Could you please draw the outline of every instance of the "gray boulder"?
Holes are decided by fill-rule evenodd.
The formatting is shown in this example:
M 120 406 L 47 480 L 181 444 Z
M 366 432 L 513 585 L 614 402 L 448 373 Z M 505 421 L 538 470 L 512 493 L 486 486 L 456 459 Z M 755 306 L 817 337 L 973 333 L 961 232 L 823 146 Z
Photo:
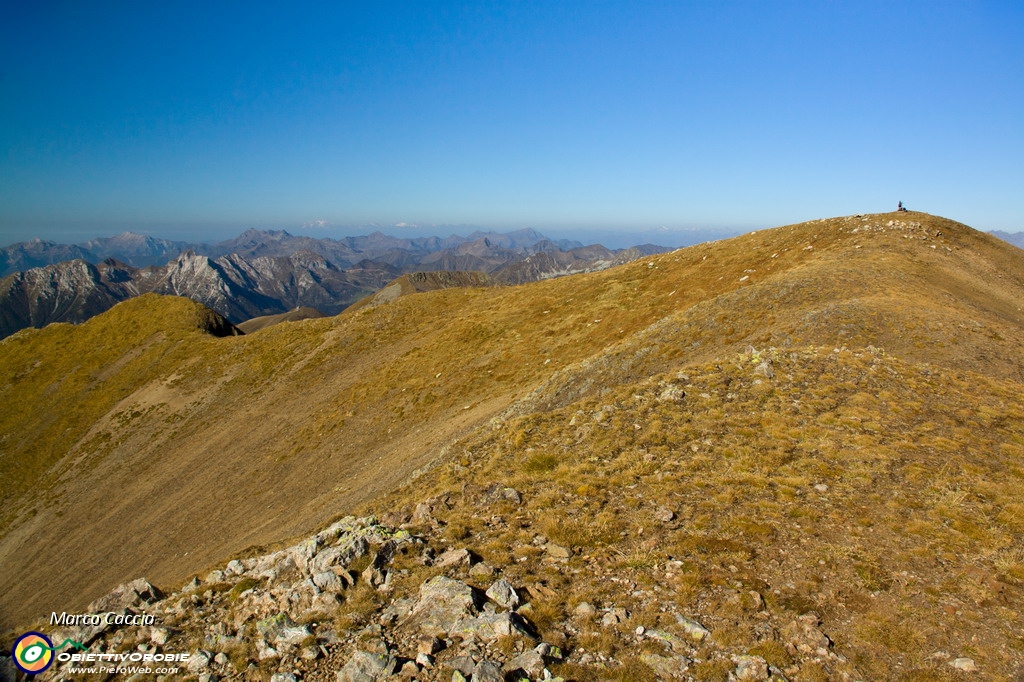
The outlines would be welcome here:
M 442 575 L 435 577 L 421 585 L 419 599 L 405 623 L 417 628 L 424 634 L 442 635 L 451 632 L 466 618 L 476 615 L 476 601 L 473 588 L 459 581 Z
M 387 653 L 374 653 L 362 651 L 356 651 L 342 669 L 337 672 L 336 678 L 337 682 L 373 682 L 386 679 L 394 672 L 397 665 L 397 661 L 394 655 Z
M 499 579 L 487 590 L 486 595 L 495 602 L 501 606 L 511 610 L 515 610 L 519 606 L 520 602 L 519 596 L 511 584 L 505 579 Z

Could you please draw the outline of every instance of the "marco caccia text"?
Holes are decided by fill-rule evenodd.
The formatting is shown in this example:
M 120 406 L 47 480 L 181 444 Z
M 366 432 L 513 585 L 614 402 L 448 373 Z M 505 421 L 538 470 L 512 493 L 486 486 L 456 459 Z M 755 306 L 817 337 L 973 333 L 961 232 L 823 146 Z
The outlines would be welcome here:
M 52 611 L 50 619 L 50 626 L 95 626 L 106 625 L 129 626 L 152 626 L 155 622 L 155 617 L 150 614 L 126 614 L 110 612 L 99 614 L 68 614 L 64 612 L 58 614 Z

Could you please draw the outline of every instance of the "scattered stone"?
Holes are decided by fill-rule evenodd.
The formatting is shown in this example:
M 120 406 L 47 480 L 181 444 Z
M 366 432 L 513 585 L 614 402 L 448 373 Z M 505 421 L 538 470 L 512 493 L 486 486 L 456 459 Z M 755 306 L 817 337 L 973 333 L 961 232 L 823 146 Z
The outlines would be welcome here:
M 749 655 L 740 655 L 738 656 L 733 656 L 732 660 L 736 665 L 733 675 L 738 682 L 768 680 L 770 675 L 767 662 L 761 657 Z
M 456 672 L 459 672 L 467 676 L 472 675 L 476 666 L 476 662 L 470 655 L 461 655 L 453 658 L 445 663 L 446 667 Z
M 799 617 L 788 625 L 784 627 L 781 634 L 788 650 L 791 655 L 800 654 L 806 655 L 810 654 L 821 655 L 826 653 L 832 642 L 818 627 L 820 621 L 817 615 L 813 613 L 807 613 Z
M 609 610 L 602 618 L 602 626 L 609 627 L 619 624 L 630 616 L 625 608 L 617 607 Z
M 949 665 L 958 670 L 966 672 L 977 672 L 978 668 L 974 660 L 966 657 L 960 657 L 949 662 Z
M 443 575 L 435 577 L 420 586 L 420 598 L 406 622 L 416 627 L 425 634 L 441 635 L 450 632 L 467 616 L 476 615 L 476 609 L 473 588 L 459 581 Z
M 667 385 L 658 396 L 658 402 L 679 402 L 683 401 L 686 395 L 683 389 L 676 385 Z
M 772 361 L 769 359 L 765 359 L 755 367 L 754 374 L 762 376 L 769 379 L 773 379 L 775 375 Z
M 293 673 L 275 673 L 270 677 L 270 682 L 298 682 L 297 676 Z
M 501 666 L 493 661 L 489 660 L 482 660 L 477 664 L 473 670 L 471 679 L 475 682 L 504 682 L 504 677 Z
M 695 642 L 701 642 L 711 634 L 705 627 L 696 621 L 679 615 L 676 615 L 677 621 L 682 628 L 686 637 Z
M 672 521 L 676 518 L 675 512 L 665 507 L 659 507 L 654 514 L 655 519 L 663 523 L 668 523 Z
M 546 552 L 551 556 L 557 558 L 562 558 L 567 559 L 572 556 L 572 551 L 570 549 L 554 543 L 549 542 L 544 547 Z
M 540 678 L 543 674 L 545 664 L 543 656 L 535 650 L 531 650 L 523 653 L 514 658 L 508 663 L 507 668 L 512 671 L 521 671 L 531 678 Z
M 501 637 L 517 634 L 528 634 L 523 624 L 521 617 L 511 611 L 502 613 L 485 613 L 475 617 L 466 618 L 459 622 L 451 632 L 465 637 L 472 636 L 484 641 L 492 642 Z
M 256 627 L 258 633 L 269 643 L 273 645 L 283 644 L 296 645 L 313 635 L 308 626 L 295 624 L 286 613 L 279 613 L 274 616 L 257 622 Z
M 423 635 L 417 639 L 417 651 L 420 653 L 431 655 L 438 653 L 444 649 L 444 641 L 435 636 L 429 635 Z
M 337 682 L 372 682 L 385 679 L 394 672 L 397 664 L 396 658 L 391 654 L 373 653 L 362 651 L 356 651 L 342 669 L 338 671 L 336 678 Z
M 469 573 L 471 576 L 478 577 L 491 577 L 497 574 L 497 570 L 485 562 L 482 561 L 475 564 L 470 568 Z
M 505 608 L 512 610 L 516 609 L 520 603 L 520 597 L 510 583 L 504 579 L 500 579 L 493 584 L 486 592 L 487 596 L 494 601 Z
M 684 640 L 675 634 L 661 630 L 648 630 L 644 633 L 646 638 L 661 642 L 671 648 L 674 652 L 681 653 L 688 651 L 688 648 Z
M 685 679 L 690 663 L 689 659 L 683 656 L 673 656 L 669 657 L 656 654 L 647 653 L 640 656 L 641 661 L 655 671 L 659 679 Z
M 362 579 L 377 588 L 389 589 L 389 579 L 412 574 L 390 567 L 398 549 L 406 543 L 416 546 L 409 559 L 422 554 L 434 561 L 437 535 L 432 531 L 421 538 L 377 524 L 376 519 L 349 517 L 292 547 L 252 559 L 236 560 L 160 602 L 159 590 L 143 579 L 125 584 L 93 605 L 157 614 L 157 625 L 138 629 L 112 628 L 103 633 L 95 651 L 195 651 L 188 665 L 190 679 L 260 678 L 283 682 L 321 675 L 327 665 L 339 682 L 372 681 L 398 676 L 404 679 L 503 680 L 555 680 L 544 664 L 562 660 L 562 650 L 539 640 L 528 620 L 535 604 L 526 604 L 509 579 L 464 548 L 449 550 L 436 558 L 436 566 L 483 578 L 478 584 L 490 584 L 485 593 L 458 579 L 441 574 L 419 585 L 419 594 L 410 596 L 403 591 L 386 600 L 376 595 L 370 609 L 357 615 L 346 612 L 341 595 L 361 578 L 351 567 L 359 557 L 374 557 Z M 573 608 L 571 620 L 551 624 L 553 636 L 567 639 L 596 636 L 595 618 L 600 615 L 600 627 L 619 629 L 636 650 L 620 652 L 624 656 L 636 656 L 661 679 L 689 679 L 692 657 L 712 633 L 699 622 L 676 615 L 677 624 L 661 630 L 638 626 L 624 607 L 599 609 L 584 601 Z M 758 641 L 778 640 L 795 660 L 785 673 L 791 680 L 808 658 L 842 668 L 846 660 L 830 651 L 831 644 L 815 614 L 805 614 L 784 627 L 775 614 L 766 612 L 762 595 L 732 578 L 716 595 L 739 607 L 756 623 L 752 630 Z M 614 581 L 631 606 L 665 610 L 657 583 L 644 586 L 616 574 L 612 565 L 601 555 L 584 555 L 579 565 L 551 560 L 570 558 L 574 552 L 533 531 L 529 556 L 546 555 L 549 568 L 570 580 L 575 573 L 592 570 L 597 580 Z M 785 679 L 783 673 L 742 649 L 716 644 L 710 660 L 729 666 L 729 678 L 737 682 Z M 565 661 L 611 672 L 617 670 L 624 659 L 578 645 Z M 465 492 L 468 500 L 520 505 L 522 495 L 507 486 L 494 484 Z M 503 508 L 504 518 L 482 513 L 492 524 L 529 529 L 535 520 L 532 511 Z M 555 601 L 566 596 L 536 577 L 525 585 L 532 600 Z M 679 520 L 674 509 L 652 506 L 646 513 L 664 524 Z M 332 623 L 335 614 L 359 619 L 365 629 L 357 632 Z M 941 659 L 961 672 L 977 671 L 973 659 Z M 253 589 L 227 590 L 241 575 L 255 580 Z M 672 578 L 685 564 L 668 558 L 663 575 Z M 240 651 L 244 644 L 251 660 L 233 662 L 224 652 Z M 444 510 L 440 497 L 428 503 L 427 511 Z M 829 488 L 820 482 L 813 489 L 823 493 Z M 204 625 L 201 634 L 194 626 L 200 617 Z M 406 510 L 395 517 L 409 518 Z M 255 626 L 256 636 L 245 634 Z
M 502 501 L 511 503 L 517 506 L 522 504 L 522 496 L 516 489 L 496 483 L 492 483 L 483 493 L 484 499 L 489 502 L 493 503 Z
M 201 649 L 192 653 L 188 659 L 186 667 L 189 672 L 196 674 L 206 669 L 209 665 L 212 659 L 212 654 L 209 652 Z
M 456 549 L 445 552 L 435 559 L 434 566 L 444 569 L 463 565 L 468 566 L 471 564 L 471 557 L 470 553 L 466 548 Z

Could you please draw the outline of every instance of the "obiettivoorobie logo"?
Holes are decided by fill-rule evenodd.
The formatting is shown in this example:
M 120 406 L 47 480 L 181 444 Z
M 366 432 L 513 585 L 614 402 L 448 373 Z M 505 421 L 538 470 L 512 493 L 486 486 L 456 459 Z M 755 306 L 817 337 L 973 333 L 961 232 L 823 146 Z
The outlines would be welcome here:
M 55 647 L 49 638 L 41 632 L 30 631 L 23 634 L 17 638 L 12 649 L 12 658 L 17 668 L 28 675 L 36 675 L 45 671 L 53 664 L 54 660 L 75 665 L 93 664 L 114 665 L 118 667 L 103 667 L 76 671 L 79 672 L 108 674 L 119 673 L 131 674 L 136 672 L 151 673 L 167 673 L 174 674 L 179 671 L 179 667 L 171 667 L 154 670 L 148 667 L 144 668 L 128 664 L 142 663 L 147 666 L 153 663 L 174 664 L 188 663 L 190 653 L 121 652 L 91 653 L 86 645 L 81 642 L 68 638 Z M 57 652 L 69 646 L 81 653 Z
M 30 675 L 38 674 L 49 668 L 54 659 L 54 651 L 69 645 L 83 651 L 86 647 L 81 643 L 67 638 L 61 645 L 54 647 L 50 639 L 42 633 L 31 631 L 23 634 L 16 640 L 12 649 L 12 658 L 17 668 Z

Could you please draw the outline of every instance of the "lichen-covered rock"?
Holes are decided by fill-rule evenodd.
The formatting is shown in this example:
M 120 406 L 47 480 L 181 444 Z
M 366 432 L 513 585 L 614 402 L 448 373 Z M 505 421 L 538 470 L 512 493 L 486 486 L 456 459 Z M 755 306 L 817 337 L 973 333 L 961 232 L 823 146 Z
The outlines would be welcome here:
M 477 612 L 473 588 L 457 580 L 442 575 L 434 577 L 420 586 L 420 597 L 415 607 L 404 623 L 417 628 L 425 634 L 441 635 L 451 632 L 468 616 L 475 616 Z
M 767 662 L 758 656 L 746 655 L 733 656 L 733 661 L 736 665 L 733 675 L 738 682 L 755 682 L 769 679 L 769 671 Z
M 296 645 L 313 635 L 307 626 L 294 623 L 286 613 L 279 613 L 274 616 L 257 622 L 256 629 L 263 638 L 272 645 L 286 644 Z
M 486 592 L 487 596 L 502 607 L 512 610 L 516 609 L 520 603 L 520 599 L 518 594 L 511 584 L 506 579 L 498 579 Z
M 677 621 L 682 629 L 686 637 L 695 642 L 702 642 L 712 633 L 697 621 L 681 616 L 677 615 Z
M 666 656 L 648 653 L 640 655 L 640 660 L 646 665 L 652 669 L 660 679 L 665 679 L 680 680 L 685 679 L 690 663 L 688 658 L 681 656 Z
M 337 672 L 336 678 L 337 682 L 372 682 L 385 679 L 394 672 L 397 664 L 396 657 L 388 653 L 374 653 L 363 651 L 356 651 L 342 669 Z

